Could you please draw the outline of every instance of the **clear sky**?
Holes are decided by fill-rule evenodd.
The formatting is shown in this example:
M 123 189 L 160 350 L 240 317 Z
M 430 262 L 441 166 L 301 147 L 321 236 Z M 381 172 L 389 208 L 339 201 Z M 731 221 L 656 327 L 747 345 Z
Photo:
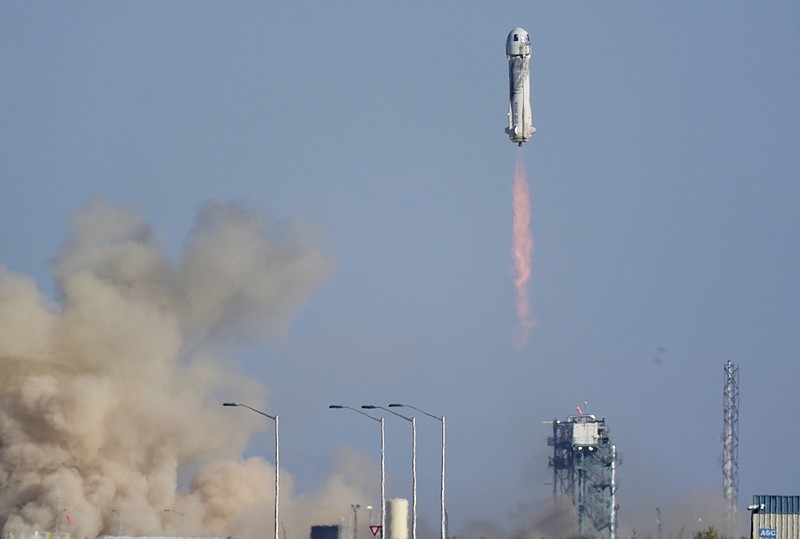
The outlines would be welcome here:
M 573 414 L 577 404 L 606 420 L 624 461 L 619 470 L 620 524 L 652 531 L 656 509 L 722 493 L 723 362 L 740 364 L 740 507 L 754 494 L 798 494 L 800 430 L 793 426 L 800 375 L 800 210 L 800 3 L 787 1 L 635 2 L 429 2 L 3 2 L 0 6 L 0 265 L 30 277 L 58 302 L 49 264 L 65 241 L 71 217 L 93 199 L 132 209 L 153 225 L 166 252 L 178 257 L 197 211 L 208 200 L 233 200 L 278 219 L 298 219 L 315 229 L 334 270 L 306 301 L 285 333 L 237 348 L 233 368 L 268 387 L 264 408 L 281 416 L 283 463 L 300 490 L 316 488 L 332 471 L 337 448 L 348 445 L 377 461 L 377 430 L 363 418 L 327 405 L 406 402 L 448 417 L 448 505 L 452 533 L 461 533 L 474 518 L 509 524 L 537 510 L 550 494 L 546 420 Z M 516 153 L 523 152 L 530 187 L 534 241 L 531 307 L 537 322 L 527 347 L 517 351 L 511 249 L 511 190 Z M 504 37 L 514 25 L 528 29 L 532 40 L 533 140 L 518 150 L 504 135 L 508 92 Z M 434 531 L 438 522 L 439 424 L 418 417 L 419 516 Z M 407 424 L 387 416 L 387 496 L 410 497 Z M 267 428 L 246 449 L 256 455 L 272 442 Z M 671 531 L 694 525 L 675 519 Z

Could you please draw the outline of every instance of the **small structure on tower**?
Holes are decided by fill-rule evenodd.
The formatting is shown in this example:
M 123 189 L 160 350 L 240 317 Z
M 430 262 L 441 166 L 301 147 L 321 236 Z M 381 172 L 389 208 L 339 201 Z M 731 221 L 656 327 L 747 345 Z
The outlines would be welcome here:
M 619 462 L 615 446 L 611 443 L 610 432 L 604 419 L 597 419 L 593 414 L 582 414 L 570 416 L 565 420 L 552 420 L 553 434 L 548 439 L 548 444 L 554 448 L 548 464 L 554 471 L 553 493 L 555 497 L 568 496 L 578 511 L 578 530 L 581 537 L 595 534 L 592 529 L 604 539 L 616 539 L 616 468 Z

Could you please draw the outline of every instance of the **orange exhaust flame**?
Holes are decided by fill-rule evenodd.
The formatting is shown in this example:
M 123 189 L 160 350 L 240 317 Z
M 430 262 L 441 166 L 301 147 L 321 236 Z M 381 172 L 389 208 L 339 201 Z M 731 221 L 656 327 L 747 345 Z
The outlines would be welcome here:
M 513 242 L 512 251 L 514 262 L 514 282 L 516 289 L 516 302 L 519 325 L 519 335 L 517 341 L 517 348 L 521 349 L 527 346 L 531 332 L 535 325 L 530 309 L 527 285 L 532 275 L 532 254 L 534 246 L 534 242 L 530 227 L 531 215 L 531 204 L 523 157 L 522 153 L 518 151 L 515 166 L 513 192 Z

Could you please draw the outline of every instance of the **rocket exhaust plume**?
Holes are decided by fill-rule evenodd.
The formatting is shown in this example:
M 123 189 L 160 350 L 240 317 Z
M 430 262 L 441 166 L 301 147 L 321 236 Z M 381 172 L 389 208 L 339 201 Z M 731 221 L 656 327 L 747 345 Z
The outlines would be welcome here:
M 532 275 L 532 254 L 534 246 L 534 240 L 530 229 L 531 209 L 529 190 L 522 152 L 517 152 L 515 164 L 513 191 L 513 242 L 512 251 L 514 263 L 514 282 L 516 290 L 516 303 L 519 327 L 519 333 L 516 344 L 519 350 L 528 345 L 530 333 L 535 325 L 530 309 L 528 291 L 528 284 Z

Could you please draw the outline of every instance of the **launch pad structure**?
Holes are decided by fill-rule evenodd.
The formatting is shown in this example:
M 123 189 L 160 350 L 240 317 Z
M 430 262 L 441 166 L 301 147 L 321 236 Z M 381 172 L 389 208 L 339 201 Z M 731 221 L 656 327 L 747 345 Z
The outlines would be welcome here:
M 580 537 L 599 535 L 604 539 L 616 539 L 616 469 L 619 462 L 615 446 L 611 443 L 610 432 L 604 419 L 597 419 L 594 415 L 581 414 L 569 417 L 565 420 L 552 420 L 553 431 L 552 436 L 548 437 L 548 445 L 553 447 L 553 454 L 549 459 L 548 466 L 554 469 L 553 493 L 554 497 L 570 497 L 578 512 L 578 532 Z M 594 533 L 587 528 L 587 524 L 594 528 Z

